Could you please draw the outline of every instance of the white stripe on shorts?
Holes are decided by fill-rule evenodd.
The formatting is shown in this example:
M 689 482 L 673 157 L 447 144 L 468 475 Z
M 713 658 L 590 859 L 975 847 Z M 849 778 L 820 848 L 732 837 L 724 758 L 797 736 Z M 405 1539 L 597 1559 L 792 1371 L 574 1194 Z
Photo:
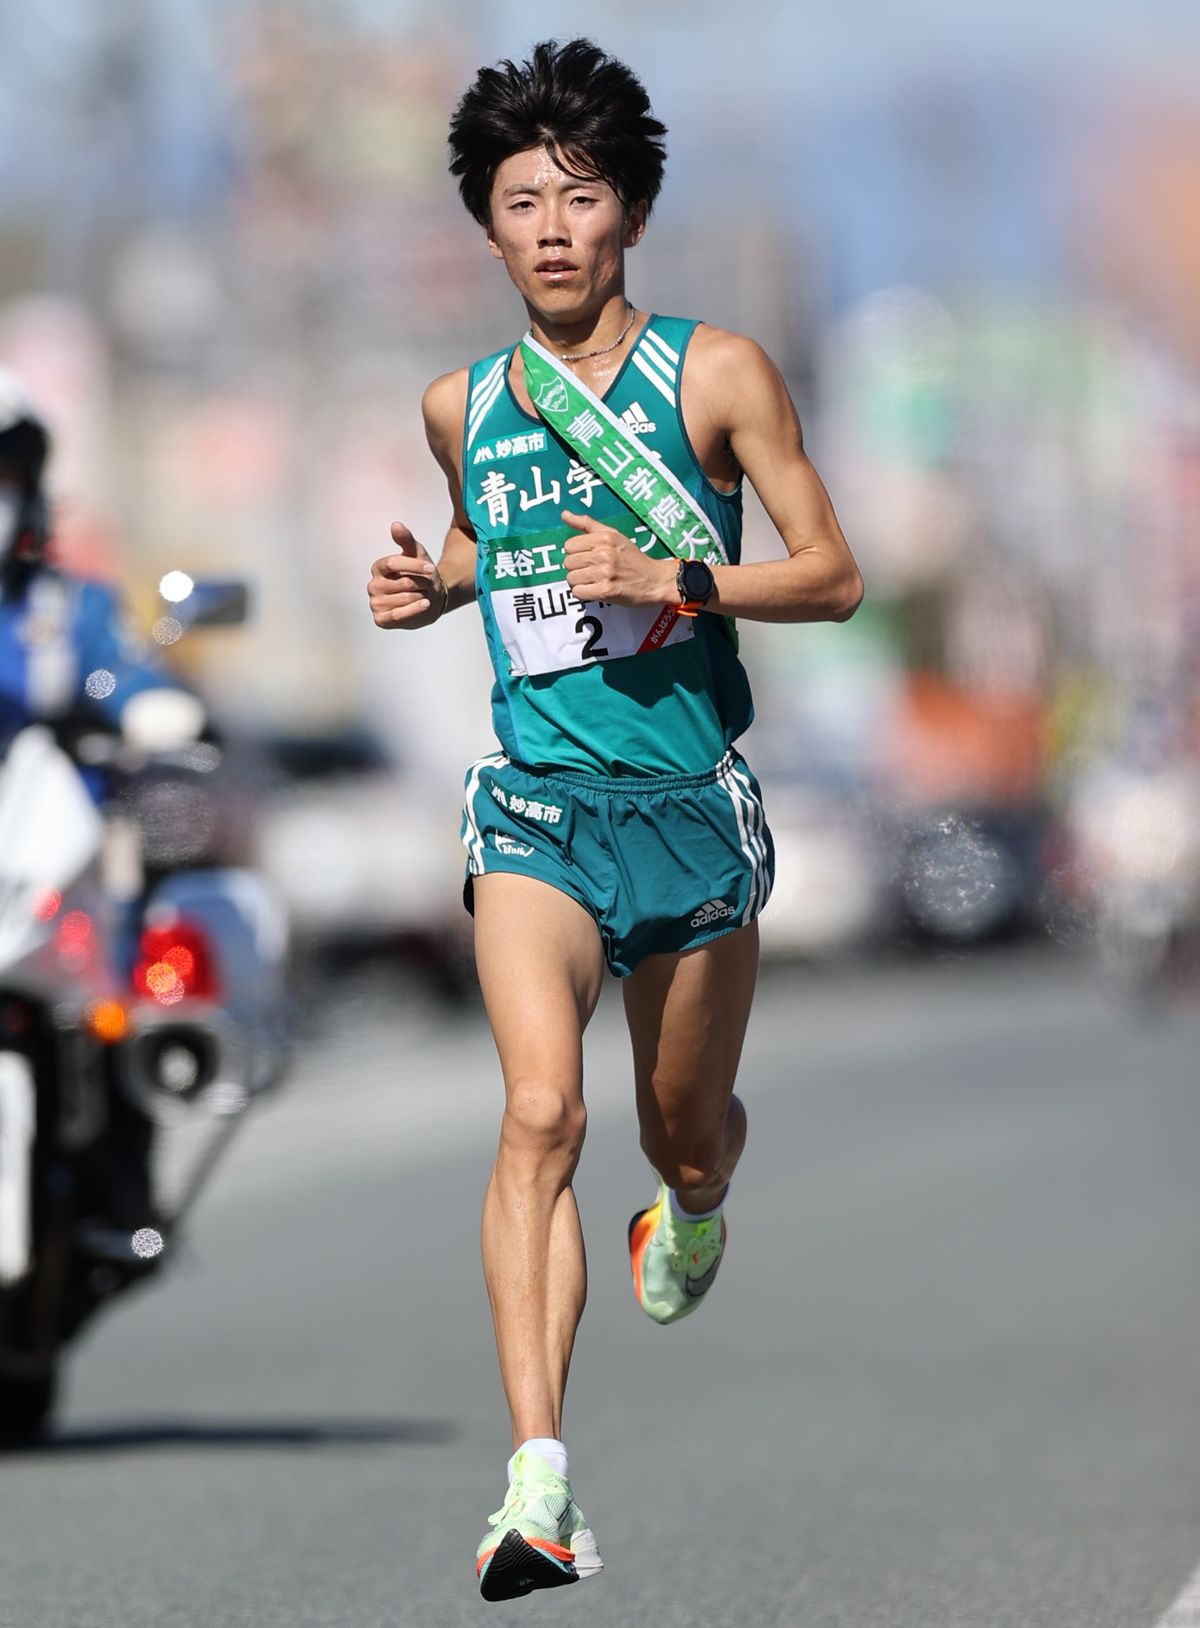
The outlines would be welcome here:
M 745 805 L 744 794 L 739 786 L 732 778 L 732 758 L 727 756 L 718 767 L 718 781 L 729 796 L 733 805 L 742 850 L 751 865 L 751 885 L 746 910 L 742 919 L 743 925 L 751 919 L 759 888 L 759 870 L 757 849 L 753 846 L 747 819 L 751 812 Z
M 468 872 L 473 875 L 484 874 L 484 838 L 475 815 L 473 806 L 474 798 L 478 794 L 482 769 L 486 767 L 502 767 L 510 761 L 505 754 L 501 752 L 486 755 L 471 766 L 465 794 L 464 809 L 469 831 L 463 839 L 468 855 Z
M 768 871 L 765 812 L 760 799 L 753 789 L 747 770 L 743 766 L 732 769 L 733 777 L 743 786 L 746 798 L 753 811 L 753 826 L 752 839 L 757 845 L 760 855 L 760 872 L 762 895 L 759 904 L 759 911 L 766 906 L 772 890 L 773 880 Z

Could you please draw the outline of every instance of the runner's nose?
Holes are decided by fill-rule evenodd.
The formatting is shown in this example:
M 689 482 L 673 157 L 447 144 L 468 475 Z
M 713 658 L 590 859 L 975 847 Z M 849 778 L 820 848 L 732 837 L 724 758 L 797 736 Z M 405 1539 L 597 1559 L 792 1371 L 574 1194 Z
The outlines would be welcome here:
M 565 214 L 561 206 L 555 201 L 548 205 L 542 220 L 538 240 L 540 247 L 561 247 L 569 245 L 570 238 Z

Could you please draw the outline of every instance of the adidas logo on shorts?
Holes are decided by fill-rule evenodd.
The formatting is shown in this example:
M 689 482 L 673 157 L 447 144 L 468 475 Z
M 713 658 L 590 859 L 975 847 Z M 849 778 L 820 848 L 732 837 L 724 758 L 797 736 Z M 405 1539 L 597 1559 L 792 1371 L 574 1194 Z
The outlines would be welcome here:
M 732 916 L 737 912 L 735 906 L 725 904 L 723 900 L 712 900 L 704 904 L 691 919 L 689 925 L 693 928 L 702 927 Z

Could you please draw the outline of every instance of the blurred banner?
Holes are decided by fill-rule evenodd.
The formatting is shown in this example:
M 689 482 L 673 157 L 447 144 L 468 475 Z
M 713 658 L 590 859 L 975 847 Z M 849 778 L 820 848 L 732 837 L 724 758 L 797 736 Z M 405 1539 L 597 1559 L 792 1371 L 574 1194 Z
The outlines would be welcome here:
M 779 360 L 800 406 L 808 445 L 866 575 L 868 602 L 850 625 L 747 631 L 760 717 L 751 741 L 781 845 L 781 896 L 764 930 L 769 949 L 822 955 L 904 931 L 964 945 L 1006 931 L 1101 932 L 1119 963 L 1137 967 L 1196 925 L 1200 731 L 1200 16 L 1171 4 L 1010 6 L 994 17 L 884 4 L 820 15 L 748 0 L 731 39 L 727 7 L 674 0 L 610 5 L 602 30 L 582 5 L 209 0 L 52 0 L 9 21 L 0 73 L 0 359 L 23 374 L 56 428 L 59 550 L 75 566 L 150 583 L 169 568 L 244 575 L 256 585 L 257 624 L 230 645 L 211 645 L 199 675 L 227 723 L 296 737 L 371 734 L 404 777 L 409 808 L 455 800 L 461 767 L 488 748 L 486 651 L 470 613 L 417 640 L 379 635 L 367 616 L 363 584 L 399 517 L 436 553 L 448 508 L 420 428 L 418 397 L 430 378 L 518 336 L 522 313 L 445 172 L 450 110 L 477 65 L 585 31 L 639 70 L 671 132 L 666 187 L 648 237 L 630 263 L 633 298 L 752 333 Z M 765 517 L 750 504 L 750 557 L 778 547 Z

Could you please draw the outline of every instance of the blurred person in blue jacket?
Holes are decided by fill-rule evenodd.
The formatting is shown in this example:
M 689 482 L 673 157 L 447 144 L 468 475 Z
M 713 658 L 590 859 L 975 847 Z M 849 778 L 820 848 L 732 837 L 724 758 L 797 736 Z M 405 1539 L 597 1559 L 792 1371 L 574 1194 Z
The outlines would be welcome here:
M 146 752 L 170 750 L 197 738 L 205 722 L 202 704 L 167 675 L 128 618 L 118 594 L 107 585 L 72 576 L 49 562 L 50 510 L 43 480 L 52 442 L 42 418 L 16 377 L 0 368 L 0 739 L 30 722 L 54 722 L 84 711 L 97 715 L 131 745 Z
M 183 747 L 198 738 L 206 719 L 201 701 L 172 681 L 129 619 L 119 594 L 107 585 L 70 574 L 49 561 L 50 509 L 43 480 L 52 440 L 40 415 L 16 376 L 0 368 L 0 750 L 25 725 L 98 719 L 137 751 L 150 755 Z M 153 1216 L 149 1171 L 153 1126 L 130 1104 L 114 1094 L 105 1146 L 105 1171 L 96 1198 L 102 1221 L 94 1230 L 99 1243 L 127 1256 L 130 1231 Z M 104 771 L 77 765 L 94 798 L 101 802 L 111 789 Z M 140 918 L 140 899 L 130 897 L 127 930 L 132 948 Z

